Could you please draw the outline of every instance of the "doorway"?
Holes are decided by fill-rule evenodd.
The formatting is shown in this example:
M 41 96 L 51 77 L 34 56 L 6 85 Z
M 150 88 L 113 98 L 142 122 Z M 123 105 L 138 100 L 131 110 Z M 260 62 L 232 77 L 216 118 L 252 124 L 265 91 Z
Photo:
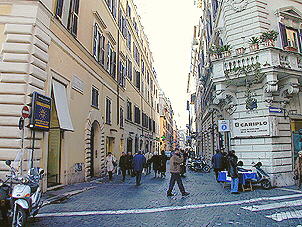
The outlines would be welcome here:
M 52 187 L 60 184 L 61 159 L 62 136 L 62 132 L 60 128 L 59 121 L 56 109 L 54 103 L 54 99 L 52 96 L 52 106 L 55 107 L 51 109 L 51 117 L 49 134 L 48 143 L 48 149 L 47 170 L 47 187 Z
M 129 151 L 132 155 L 133 151 L 133 139 L 132 138 L 128 138 L 127 141 L 127 153 L 129 153 Z
M 106 142 L 106 155 L 107 153 L 107 156 L 110 151 L 113 155 L 114 148 L 115 138 L 111 137 L 107 137 Z
M 293 154 L 294 162 L 298 156 L 298 152 L 302 150 L 302 120 L 293 120 L 292 118 L 291 123 L 292 138 L 293 144 Z
M 99 155 L 100 149 L 100 126 L 98 122 L 96 121 L 94 121 L 91 127 L 90 147 L 90 177 L 92 177 L 99 176 L 100 174 L 100 153 Z

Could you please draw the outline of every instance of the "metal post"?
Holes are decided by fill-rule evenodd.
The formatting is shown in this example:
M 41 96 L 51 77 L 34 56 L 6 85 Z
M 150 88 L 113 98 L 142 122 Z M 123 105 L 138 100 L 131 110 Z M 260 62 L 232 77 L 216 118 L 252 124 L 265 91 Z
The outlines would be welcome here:
M 30 167 L 31 168 L 33 168 L 33 161 L 34 153 L 35 139 L 35 130 L 32 130 L 33 134 L 32 132 L 32 146 L 30 158 L 30 164 L 31 162 Z

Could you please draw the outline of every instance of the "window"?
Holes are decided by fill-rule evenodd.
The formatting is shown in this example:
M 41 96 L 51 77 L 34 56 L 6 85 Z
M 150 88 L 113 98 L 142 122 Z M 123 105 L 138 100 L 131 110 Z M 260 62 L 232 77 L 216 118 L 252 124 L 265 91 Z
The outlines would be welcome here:
M 130 52 L 131 52 L 131 42 L 132 44 L 131 34 L 128 28 L 127 44 L 127 46 Z
M 69 17 L 68 26 L 68 30 L 70 31 L 72 35 L 77 36 L 78 18 L 79 18 L 78 13 L 79 15 L 79 0 L 71 0 L 70 10 Z
M 216 18 L 218 10 L 218 5 L 219 7 L 218 2 L 218 0 L 212 0 L 212 7 L 213 13 L 213 17 Z
M 131 18 L 131 8 L 127 2 L 127 16 Z
M 125 87 L 126 79 L 126 75 L 127 77 L 126 72 L 126 68 L 124 64 L 124 62 L 123 64 L 120 60 L 119 65 L 119 75 L 118 73 L 119 77 L 119 85 L 123 87 Z
M 132 103 L 129 101 L 127 101 L 127 120 L 132 121 Z
M 124 128 L 124 111 L 122 107 L 120 107 L 120 128 Z
M 116 18 L 116 14 L 117 10 L 116 0 L 106 0 L 106 3 L 108 7 L 114 18 Z
M 143 75 L 145 72 L 145 65 L 143 60 L 141 60 L 141 71 Z
M 141 83 L 140 76 L 140 72 L 136 71 L 136 86 L 139 91 L 140 89 Z
M 105 38 L 102 34 L 100 30 L 98 25 L 96 24 L 95 23 L 94 30 L 94 38 L 93 51 L 93 55 L 97 62 L 98 61 L 103 67 L 104 65 L 104 64 L 105 56 L 104 58 L 105 52 Z
M 111 124 L 111 110 L 112 106 L 111 101 L 110 99 L 106 98 L 106 124 Z
M 281 37 L 282 41 L 282 45 L 284 49 L 294 51 L 302 51 L 301 46 L 301 36 L 298 30 L 293 28 L 287 27 L 281 23 L 279 24 Z
M 132 81 L 132 63 L 128 58 L 127 69 L 127 75 L 130 81 Z
M 156 121 L 152 120 L 153 124 L 152 130 L 155 134 L 155 122 Z
M 94 87 L 92 87 L 91 100 L 91 105 L 96 108 L 100 107 L 99 106 L 99 100 L 98 102 L 99 98 L 99 94 L 98 90 Z
M 107 71 L 115 80 L 116 76 L 116 54 L 113 50 L 110 43 L 108 43 L 107 48 Z
M 120 9 L 119 16 L 119 27 L 121 32 L 125 39 L 127 39 L 128 30 L 127 27 L 127 21 L 121 10 Z
M 63 8 L 63 6 L 64 0 L 57 0 L 56 11 L 56 15 L 58 18 L 62 18 Z
M 141 122 L 140 111 L 139 107 L 135 106 L 135 107 L 134 111 L 135 109 L 134 114 L 134 122 L 138 124 L 142 123 Z
M 153 119 L 149 118 L 149 131 L 152 131 L 152 120 Z
M 138 65 L 140 64 L 140 55 L 137 47 L 134 43 L 133 45 L 133 55 L 135 60 Z

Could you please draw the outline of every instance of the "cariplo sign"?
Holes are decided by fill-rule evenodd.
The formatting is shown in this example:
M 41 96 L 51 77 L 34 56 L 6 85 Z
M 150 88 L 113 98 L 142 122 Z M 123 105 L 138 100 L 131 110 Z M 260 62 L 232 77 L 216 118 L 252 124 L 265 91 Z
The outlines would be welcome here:
M 228 120 L 218 120 L 218 131 L 221 132 L 229 132 L 230 130 L 230 121 Z
M 258 117 L 260 118 L 243 119 L 233 120 L 232 127 L 232 134 L 231 132 L 232 137 L 250 137 L 269 136 L 270 134 L 270 121 L 269 117 Z

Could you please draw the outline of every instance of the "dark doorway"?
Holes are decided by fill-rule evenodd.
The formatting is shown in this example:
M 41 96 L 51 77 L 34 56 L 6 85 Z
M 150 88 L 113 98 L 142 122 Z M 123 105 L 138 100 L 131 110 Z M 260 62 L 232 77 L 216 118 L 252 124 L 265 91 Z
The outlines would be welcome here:
M 129 151 L 132 155 L 133 149 L 133 139 L 132 138 L 128 138 L 127 141 L 127 153 L 129 153 Z

